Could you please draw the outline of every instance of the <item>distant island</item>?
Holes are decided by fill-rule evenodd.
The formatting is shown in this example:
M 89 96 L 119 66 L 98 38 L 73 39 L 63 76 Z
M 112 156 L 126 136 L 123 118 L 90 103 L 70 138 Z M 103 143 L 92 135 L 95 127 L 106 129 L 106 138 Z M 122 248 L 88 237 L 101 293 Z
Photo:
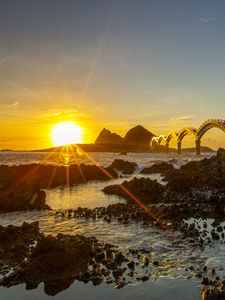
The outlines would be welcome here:
M 167 151 L 164 145 L 157 146 L 154 150 L 150 148 L 151 139 L 156 135 L 151 132 L 142 126 L 138 125 L 128 130 L 124 137 L 122 137 L 116 133 L 113 133 L 109 130 L 105 128 L 101 130 L 101 131 L 93 144 L 84 144 L 72 145 L 72 148 L 75 152 L 78 145 L 83 151 L 88 152 L 111 152 L 125 154 L 128 152 L 142 152 L 163 153 Z M 37 150 L 32 150 L 35 152 L 49 152 L 53 151 L 57 152 L 61 152 L 65 151 L 65 146 L 59 146 L 45 149 Z M 215 152 L 210 147 L 201 146 L 201 152 Z M 195 147 L 191 148 L 186 148 L 182 149 L 182 152 L 187 153 L 195 152 Z M 178 151 L 174 148 L 169 148 L 171 153 L 175 153 Z

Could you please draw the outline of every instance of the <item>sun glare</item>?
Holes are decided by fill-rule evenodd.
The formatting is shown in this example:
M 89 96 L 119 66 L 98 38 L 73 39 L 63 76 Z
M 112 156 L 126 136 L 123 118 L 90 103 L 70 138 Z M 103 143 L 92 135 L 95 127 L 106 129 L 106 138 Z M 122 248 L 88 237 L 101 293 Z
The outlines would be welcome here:
M 72 121 L 68 121 L 66 122 L 62 122 L 55 125 L 54 126 L 52 130 L 51 135 L 52 141 L 54 146 L 60 146 L 68 144 L 82 143 L 82 136 L 83 132 L 82 128 L 77 125 L 73 122 Z

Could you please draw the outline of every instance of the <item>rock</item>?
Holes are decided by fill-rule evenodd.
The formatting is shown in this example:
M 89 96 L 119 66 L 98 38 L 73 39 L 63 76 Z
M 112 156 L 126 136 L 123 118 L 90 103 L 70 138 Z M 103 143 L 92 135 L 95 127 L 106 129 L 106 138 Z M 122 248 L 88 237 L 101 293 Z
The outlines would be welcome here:
M 0 183 L 4 186 L 11 189 L 13 192 L 17 192 L 17 189 L 27 192 L 35 191 L 44 188 L 49 188 L 59 186 L 78 184 L 87 182 L 91 180 L 109 180 L 118 178 L 117 173 L 110 167 L 106 168 L 100 167 L 95 165 L 75 164 L 70 165 L 69 167 L 63 166 L 56 167 L 51 165 L 46 165 L 32 164 L 30 165 L 22 165 L 9 167 L 7 166 L 0 166 Z M 22 183 L 15 189 L 15 186 L 18 182 Z M 30 179 L 25 182 L 24 178 Z M 51 177 L 51 181 L 49 180 Z
M 37 188 L 33 188 L 29 186 L 27 188 L 24 186 L 22 187 L 18 187 L 18 189 L 6 188 L 4 188 L 0 189 L 0 212 L 10 212 L 17 211 L 30 210 L 39 209 L 37 210 L 46 209 L 44 210 L 49 209 L 51 208 L 46 204 L 46 193 Z
M 148 281 L 149 280 L 149 276 L 148 276 L 144 275 L 146 276 L 141 277 L 141 280 L 144 281 Z
M 162 162 L 154 164 L 150 167 L 146 167 L 139 173 L 146 174 L 159 173 L 163 174 L 167 174 L 169 172 L 174 170 L 174 169 L 173 165 L 165 162 Z
M 135 266 L 134 261 L 129 261 L 127 264 L 128 268 L 131 268 L 129 269 L 134 270 Z
M 150 146 L 150 143 L 152 139 L 154 136 L 152 133 L 143 127 L 139 125 L 135 127 L 134 127 L 128 131 L 124 138 L 124 143 L 130 145 L 141 145 Z
M 201 284 L 206 285 L 210 284 L 209 283 L 209 281 L 208 277 L 202 277 L 201 282 Z
M 191 177 L 188 175 L 184 173 L 176 176 L 170 176 L 170 178 L 168 182 L 167 187 L 171 190 L 177 192 L 182 193 L 190 191 L 191 187 L 195 186 L 194 185 L 194 183 Z
M 114 261 L 118 264 L 116 265 L 121 265 L 122 263 L 127 261 L 127 258 L 120 252 L 116 253 L 115 256 Z
M 163 194 L 166 188 L 159 184 L 156 180 L 152 180 L 148 178 L 135 178 L 130 181 L 125 181 L 120 185 L 111 185 L 104 188 L 103 191 L 107 194 L 113 194 L 118 195 L 123 197 L 130 203 L 137 203 L 137 199 L 138 199 L 143 203 L 154 203 L 161 202 L 163 197 Z
M 39 239 L 36 246 L 33 250 L 30 257 L 28 258 L 28 262 L 25 266 L 22 271 L 19 271 L 10 275 L 1 282 L 2 286 L 7 286 L 22 283 L 26 283 L 27 288 L 32 288 L 37 286 L 40 282 L 44 282 L 46 291 L 51 290 L 50 294 L 53 295 L 65 288 L 65 285 L 71 284 L 75 278 L 79 279 L 81 275 L 88 271 L 88 264 L 91 259 L 92 248 L 97 246 L 97 240 L 93 238 L 87 238 L 78 235 L 74 236 L 59 234 L 55 237 L 49 236 Z M 99 276 L 95 278 L 93 283 L 97 284 L 100 280 Z M 52 290 L 54 286 L 55 290 Z
M 125 161 L 122 159 L 115 159 L 110 166 L 112 168 L 116 170 L 122 171 L 124 175 L 125 174 L 132 174 L 137 166 L 138 165 L 134 162 Z
M 215 240 L 219 240 L 220 238 L 219 234 L 213 231 L 211 231 L 212 239 Z
M 112 133 L 108 130 L 104 128 L 100 133 L 95 141 L 95 144 L 122 144 L 123 142 L 123 138 L 117 134 L 116 133 Z
M 125 283 L 126 282 L 120 280 L 115 283 L 115 287 L 116 289 L 120 289 L 120 288 L 124 287 Z
M 212 288 L 203 289 L 201 297 L 202 297 L 202 300 L 224 300 L 225 298 L 225 294 L 224 290 L 219 289 L 221 288 L 216 288 L 212 287 Z
M 147 266 L 149 265 L 149 258 L 145 256 L 142 258 L 142 260 L 144 265 Z
M 104 252 L 99 252 L 101 253 L 97 253 L 95 257 L 96 262 L 99 263 L 97 262 L 101 262 L 105 259 L 105 255 Z
M 157 260 L 155 260 L 151 263 L 155 266 L 159 266 L 159 261 Z

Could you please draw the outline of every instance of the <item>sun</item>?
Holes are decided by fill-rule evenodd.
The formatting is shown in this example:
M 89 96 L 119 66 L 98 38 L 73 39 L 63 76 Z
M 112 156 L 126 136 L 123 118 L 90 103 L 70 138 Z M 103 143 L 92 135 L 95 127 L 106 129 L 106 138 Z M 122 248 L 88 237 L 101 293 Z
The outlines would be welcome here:
M 82 141 L 83 129 L 71 121 L 64 121 L 66 122 L 61 122 L 53 126 L 51 134 L 52 141 L 54 146 L 60 146 L 64 145 L 69 144 L 81 143 Z

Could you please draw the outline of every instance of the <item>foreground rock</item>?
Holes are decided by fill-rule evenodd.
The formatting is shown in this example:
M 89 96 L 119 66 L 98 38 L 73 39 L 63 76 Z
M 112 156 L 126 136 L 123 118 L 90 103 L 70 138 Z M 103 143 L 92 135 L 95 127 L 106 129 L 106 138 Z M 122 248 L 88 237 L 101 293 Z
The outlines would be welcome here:
M 114 194 L 120 196 L 124 198 L 130 203 L 137 203 L 140 201 L 143 203 L 148 204 L 153 203 L 157 203 L 162 201 L 164 192 L 165 192 L 165 187 L 159 184 L 156 180 L 152 180 L 148 178 L 135 178 L 130 181 L 125 181 L 121 184 L 107 186 L 102 190 L 107 194 Z
M 120 159 L 115 159 L 110 166 L 112 168 L 119 171 L 122 171 L 123 174 L 132 174 L 135 170 L 135 169 L 137 166 L 138 165 L 134 162 L 124 161 L 126 160 Z
M 8 256 L 7 265 L 13 266 L 12 262 L 18 263 L 11 275 L 6 276 L 0 281 L 0 285 L 8 287 L 22 283 L 26 283 L 26 289 L 33 289 L 37 287 L 39 283 L 44 282 L 44 288 L 46 293 L 50 295 L 54 295 L 70 286 L 75 279 L 80 280 L 85 282 L 92 281 L 95 286 L 104 281 L 109 283 L 114 281 L 118 283 L 126 268 L 121 267 L 122 263 L 128 262 L 128 259 L 112 245 L 98 242 L 96 238 L 92 237 L 86 237 L 78 235 L 68 235 L 58 234 L 57 237 L 40 235 L 36 225 L 25 224 L 20 228 L 15 227 L 1 228 L 3 237 L 1 247 L 3 247 L 2 258 L 2 266 Z M 33 235 L 35 236 L 37 243 L 35 247 L 29 248 L 30 243 L 33 241 Z M 12 233 L 12 238 L 5 237 L 8 233 Z M 35 228 L 34 233 L 32 229 L 33 225 Z M 19 255 L 21 249 L 23 254 Z M 10 253 L 14 254 L 16 259 Z M 19 238 L 18 242 L 15 238 Z
M 142 169 L 141 174 L 145 174 L 160 173 L 163 175 L 165 174 L 165 175 L 169 172 L 173 171 L 174 169 L 173 165 L 165 162 L 162 162 L 154 164 L 150 167 L 146 167 Z
M 180 169 L 166 172 L 166 180 L 170 186 L 175 178 L 180 177 L 184 177 L 188 178 L 189 184 L 190 187 L 199 189 L 203 190 L 218 189 L 225 189 L 225 149 L 219 149 L 216 155 L 209 159 L 205 159 L 195 162 L 190 162 L 181 167 Z
M 68 217 L 69 218 L 73 217 L 79 219 L 81 218 L 94 220 L 98 219 L 103 218 L 103 220 L 109 223 L 113 220 L 116 220 L 122 224 L 126 225 L 132 222 L 141 222 L 146 225 L 153 225 L 153 221 L 156 226 L 161 226 L 163 222 L 160 222 L 160 215 L 157 215 L 156 211 L 147 207 L 140 206 L 133 204 L 116 203 L 118 204 L 112 204 L 107 207 L 97 207 L 93 209 L 85 208 L 80 207 L 75 210 L 59 211 L 56 212 L 56 215 L 60 216 L 60 215 L 64 218 Z
M 46 209 L 50 209 L 50 208 L 46 203 L 46 193 L 37 188 L 36 188 L 29 185 L 25 186 L 22 186 L 10 188 L 4 188 L 0 189 L 0 212 L 4 213 L 9 212 L 17 211 L 30 210 L 39 209 L 37 210 Z
M 205 283 L 202 284 L 209 285 L 212 287 L 204 287 L 202 290 L 202 295 L 201 293 L 202 299 L 203 300 L 224 300 L 225 298 L 225 282 L 223 279 L 222 282 L 219 278 L 215 280 L 208 279 L 208 277 L 206 277 Z
M 32 245 L 43 236 L 39 231 L 38 222 L 34 222 L 29 224 L 24 222 L 22 226 L 16 226 L 10 225 L 7 227 L 0 226 L 0 269 L 3 273 L 3 265 L 10 265 L 11 267 L 18 264 L 23 264 L 25 259 L 28 257 L 31 250 Z M 2 275 L 1 273 L 0 271 L 0 275 Z
M 39 188 L 43 188 L 54 187 L 62 185 L 69 185 L 83 183 L 87 182 L 91 180 L 108 180 L 118 177 L 117 173 L 111 168 L 104 168 L 93 165 L 83 165 L 85 164 L 77 165 L 75 164 L 68 167 L 64 166 L 52 166 L 48 165 L 31 164 L 33 165 L 8 166 L 0 166 L 0 185 L 7 186 L 19 185 L 23 184 L 24 185 L 28 184 Z
M 107 186 L 102 190 L 107 194 L 114 194 L 122 197 L 126 200 L 128 204 L 133 204 L 140 207 L 145 211 L 146 209 L 159 219 L 173 223 L 180 222 L 184 219 L 187 219 L 192 217 L 197 218 L 214 218 L 220 221 L 225 220 L 225 189 L 210 191 L 192 190 L 191 187 L 192 179 L 188 176 L 178 177 L 180 176 L 174 176 L 172 180 L 165 186 L 160 185 L 156 180 L 152 180 L 148 178 L 135 178 L 129 181 L 125 181 L 121 184 Z
M 91 282 L 95 285 L 102 283 L 114 283 L 115 288 L 122 288 L 128 281 L 133 282 L 149 280 L 152 275 L 157 276 L 164 268 L 168 273 L 168 263 L 167 259 L 159 260 L 155 258 L 155 250 L 150 246 L 145 248 L 138 246 L 134 249 L 127 249 L 126 253 L 120 252 L 117 247 L 111 244 L 100 242 L 94 237 L 86 237 L 79 235 L 67 235 L 59 234 L 55 237 L 51 236 L 45 236 L 39 233 L 38 227 L 38 223 L 29 224 L 25 223 L 20 227 L 10 226 L 6 228 L 0 227 L 0 246 L 1 252 L 0 261 L 1 265 L 0 272 L 0 286 L 10 287 L 19 284 L 26 283 L 26 289 L 35 289 L 39 284 L 43 282 L 45 292 L 49 295 L 54 295 L 69 287 L 76 280 L 83 281 L 84 283 Z M 115 206 L 109 209 L 109 212 L 118 216 L 119 208 Z M 170 236 L 177 245 L 182 244 L 180 237 Z M 80 208 L 76 211 L 76 215 L 85 213 L 85 209 Z M 132 207 L 127 205 L 130 208 L 125 211 L 132 217 Z M 140 218 L 144 216 L 143 211 L 139 210 Z M 120 215 L 125 209 L 125 207 L 120 207 Z M 3 271 L 7 266 L 9 273 Z M 1 275 L 5 275 L 2 279 Z

